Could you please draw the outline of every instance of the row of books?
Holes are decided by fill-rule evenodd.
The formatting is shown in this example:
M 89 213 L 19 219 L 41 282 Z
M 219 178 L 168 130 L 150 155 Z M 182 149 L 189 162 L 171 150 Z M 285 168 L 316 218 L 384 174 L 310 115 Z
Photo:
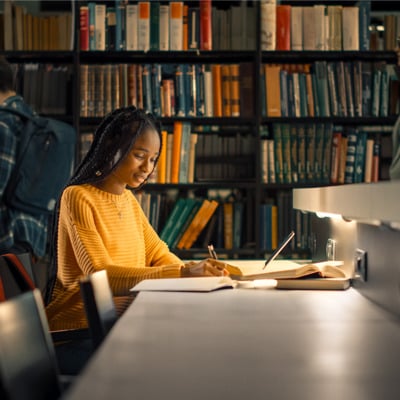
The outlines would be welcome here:
M 298 117 L 317 116 L 328 117 L 333 116 L 356 117 L 397 115 L 400 110 L 400 98 L 399 94 L 400 82 L 396 66 L 392 64 L 355 61 L 351 62 L 335 61 L 331 62 L 323 61 L 317 61 L 312 64 L 264 64 L 262 69 L 261 80 L 262 115 L 270 117 Z
M 375 182 L 379 180 L 379 174 L 381 150 L 381 133 L 369 132 L 367 128 L 361 127 L 357 128 L 336 126 L 329 124 L 273 124 L 273 139 L 266 139 L 262 141 L 261 156 L 262 179 L 263 183 L 283 183 L 292 184 L 298 183 L 337 184 L 367 182 Z
M 107 64 L 99 65 L 80 65 L 80 82 L 81 102 L 80 113 L 82 117 L 101 117 L 115 108 L 132 104 L 151 112 L 156 116 L 167 117 L 196 117 L 200 116 L 213 117 L 234 117 L 247 116 L 255 111 L 252 107 L 253 89 L 251 73 L 252 65 L 248 63 L 240 64 Z
M 70 101 L 71 95 L 70 90 L 71 86 L 70 84 L 72 72 L 71 66 L 50 64 L 26 63 L 22 64 L 12 64 L 16 78 L 16 92 L 24 97 L 24 100 L 38 113 L 49 115 L 66 115 L 70 113 Z
M 206 198 L 194 196 L 182 197 L 167 199 L 166 194 L 154 193 L 146 190 L 135 194 L 145 213 L 153 227 L 170 248 L 182 250 L 193 248 L 206 248 L 211 242 L 216 248 L 231 249 L 238 249 L 247 247 L 253 243 L 252 221 L 253 215 L 252 198 L 246 198 L 234 193 L 220 193 L 216 191 L 210 190 Z M 304 250 L 309 249 L 310 216 L 292 208 L 292 195 L 290 191 L 280 191 L 275 198 L 266 197 L 260 206 L 260 246 L 263 251 L 269 252 L 275 249 L 280 241 L 293 229 L 296 233 L 296 238 L 288 247 L 289 251 Z
M 358 51 L 370 50 L 371 3 L 367 0 L 360 1 L 355 5 L 348 6 L 329 4 L 319 4 L 300 6 L 285 4 L 277 4 L 277 0 L 266 0 L 261 3 L 261 24 L 260 37 L 262 50 L 289 50 L 300 51 L 304 50 L 333 51 Z M 393 50 L 396 46 L 396 32 L 392 27 L 393 16 L 384 19 L 385 27 L 385 50 Z
M 229 5 L 222 8 L 212 7 L 212 0 L 204 0 L 197 2 L 185 3 L 181 1 L 162 2 L 158 1 L 142 1 L 126 3 L 118 0 L 114 4 L 108 5 L 97 2 L 89 2 L 85 5 L 80 6 L 80 50 L 87 51 L 102 51 L 106 50 L 131 51 L 170 51 L 219 50 L 247 50 L 256 48 L 256 7 L 243 2 L 237 5 Z
M 228 180 L 247 181 L 254 179 L 255 175 L 254 150 L 255 146 L 255 138 L 251 135 L 233 131 L 221 134 L 212 131 L 204 132 L 206 128 L 193 126 L 187 122 L 175 121 L 172 131 L 162 130 L 163 147 L 156 168 L 148 182 L 161 184 L 170 183 L 180 184 L 185 183 L 220 181 Z M 93 131 L 80 133 L 79 160 L 83 159 L 89 149 L 93 139 Z
M 73 50 L 73 41 L 74 23 L 71 12 L 59 12 L 47 13 L 42 15 L 35 12 L 29 12 L 26 6 L 11 0 L 3 0 L 3 9 L 0 40 L 1 42 L 0 48 L 9 51 L 20 51 L 24 50 L 28 51 L 37 50 L 43 51 L 60 50 Z
M 204 0 L 200 2 L 198 7 L 190 7 L 179 1 L 172 1 L 168 4 L 156 1 L 142 1 L 130 3 L 116 0 L 114 5 L 108 6 L 103 3 L 90 2 L 86 5 L 80 6 L 80 49 L 84 51 L 101 51 L 108 50 L 125 51 L 173 50 L 177 51 L 197 49 L 206 50 L 212 50 L 211 23 L 211 0 Z
M 253 136 L 240 133 L 220 134 L 213 132 L 205 132 L 197 133 L 195 128 L 189 122 L 175 121 L 172 132 L 162 131 L 164 145 L 161 152 L 157 167 L 150 182 L 159 183 L 188 183 L 205 181 L 242 180 L 251 180 L 254 176 L 254 150 L 255 140 Z

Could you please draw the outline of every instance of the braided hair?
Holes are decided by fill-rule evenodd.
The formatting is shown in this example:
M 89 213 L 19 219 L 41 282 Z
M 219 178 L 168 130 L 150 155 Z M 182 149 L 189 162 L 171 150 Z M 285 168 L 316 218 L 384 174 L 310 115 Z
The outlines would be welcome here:
M 136 141 L 146 130 L 151 129 L 157 132 L 160 140 L 160 154 L 162 146 L 161 125 L 152 114 L 146 112 L 133 106 L 119 108 L 106 115 L 97 128 L 94 134 L 94 138 L 90 148 L 86 155 L 78 166 L 64 189 L 73 185 L 81 185 L 87 183 L 95 183 L 101 181 L 113 172 L 131 151 Z M 52 229 L 52 239 L 50 251 L 50 269 L 48 285 L 47 284 L 45 299 L 47 305 L 50 302 L 58 270 L 57 258 L 58 225 L 61 195 L 55 208 Z M 146 182 L 145 180 L 138 189 L 142 187 Z

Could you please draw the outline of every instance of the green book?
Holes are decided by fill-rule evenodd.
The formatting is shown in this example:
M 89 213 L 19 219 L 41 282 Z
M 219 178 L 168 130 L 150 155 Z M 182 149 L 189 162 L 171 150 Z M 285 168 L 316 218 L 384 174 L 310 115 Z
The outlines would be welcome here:
M 160 36 L 160 3 L 157 1 L 151 1 L 150 4 L 150 50 L 160 50 L 159 42 Z
M 166 238 L 166 242 L 171 248 L 174 243 L 182 228 L 186 222 L 193 208 L 197 205 L 197 200 L 192 198 L 187 198 L 183 207 L 177 217 L 174 221 L 172 228 L 169 233 L 168 237 Z
M 173 227 L 173 225 L 178 217 L 185 204 L 186 199 L 182 198 L 179 198 L 175 204 L 160 234 L 160 238 L 165 241 L 169 236 L 170 232 Z

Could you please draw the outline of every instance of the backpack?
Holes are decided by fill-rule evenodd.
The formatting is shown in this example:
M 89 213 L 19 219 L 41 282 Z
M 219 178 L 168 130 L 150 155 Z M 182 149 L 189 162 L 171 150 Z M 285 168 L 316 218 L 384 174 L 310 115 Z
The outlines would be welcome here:
M 20 117 L 24 122 L 24 126 L 18 139 L 16 162 L 4 193 L 4 202 L 10 207 L 32 214 L 50 214 L 53 210 L 63 188 L 71 176 L 73 170 L 76 146 L 76 130 L 67 123 L 35 114 L 31 115 L 10 107 L 0 107 L 0 111 L 8 112 Z

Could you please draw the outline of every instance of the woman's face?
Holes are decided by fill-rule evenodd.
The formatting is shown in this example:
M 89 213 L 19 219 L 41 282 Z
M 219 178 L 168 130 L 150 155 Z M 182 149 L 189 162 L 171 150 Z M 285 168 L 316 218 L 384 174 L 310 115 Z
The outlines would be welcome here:
M 158 133 L 154 130 L 149 128 L 144 131 L 137 139 L 132 149 L 111 175 L 110 178 L 114 180 L 116 184 L 118 183 L 124 188 L 127 186 L 135 188 L 141 185 L 149 176 L 153 172 L 160 150 L 160 139 Z

